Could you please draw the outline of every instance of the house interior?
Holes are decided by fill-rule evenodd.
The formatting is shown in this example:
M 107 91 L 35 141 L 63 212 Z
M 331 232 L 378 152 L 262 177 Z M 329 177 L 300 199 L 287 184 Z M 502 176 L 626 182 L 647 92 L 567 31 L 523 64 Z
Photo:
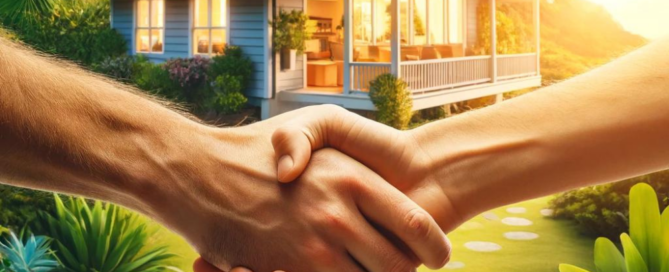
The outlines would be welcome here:
M 465 0 L 400 0 L 400 19 L 401 61 L 416 61 L 460 57 L 466 55 L 463 43 L 465 32 Z M 342 93 L 344 70 L 344 0 L 307 0 L 307 14 L 317 27 L 312 40 L 307 41 L 306 47 L 307 61 L 307 85 L 309 90 L 323 92 Z M 391 29 L 390 10 L 391 0 L 354 0 L 351 9 L 353 20 L 353 62 L 364 63 L 391 63 Z

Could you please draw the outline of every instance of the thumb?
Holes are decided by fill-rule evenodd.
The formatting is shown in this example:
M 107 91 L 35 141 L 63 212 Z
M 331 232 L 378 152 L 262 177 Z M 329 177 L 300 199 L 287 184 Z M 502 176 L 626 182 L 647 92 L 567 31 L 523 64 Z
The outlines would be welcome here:
M 316 142 L 322 143 L 322 141 L 317 141 L 310 129 L 310 124 L 304 124 L 300 127 L 296 122 L 282 127 L 276 130 L 272 137 L 272 141 L 277 159 L 277 169 L 278 181 L 286 183 L 295 180 L 303 171 L 306 167 L 311 157 L 312 150 L 321 148 L 322 144 L 318 145 Z

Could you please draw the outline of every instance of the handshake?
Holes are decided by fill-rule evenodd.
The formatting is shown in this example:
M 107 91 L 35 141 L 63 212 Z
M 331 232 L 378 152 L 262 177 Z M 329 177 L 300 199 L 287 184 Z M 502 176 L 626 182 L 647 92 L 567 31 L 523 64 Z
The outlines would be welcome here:
M 178 207 L 170 207 L 174 218 L 166 222 L 188 238 L 209 264 L 199 260 L 195 267 L 196 272 L 231 271 L 243 271 L 269 271 L 282 270 L 290 272 L 313 271 L 408 272 L 423 264 L 431 268 L 441 268 L 449 261 L 450 245 L 444 233 L 456 227 L 476 212 L 456 201 L 467 199 L 448 177 L 451 170 L 438 166 L 448 160 L 446 152 L 453 149 L 444 146 L 438 155 L 432 146 L 425 144 L 431 136 L 419 130 L 400 131 L 361 117 L 336 106 L 325 105 L 303 108 L 247 127 L 224 129 L 206 128 L 214 141 L 196 146 L 206 146 L 208 151 L 195 158 L 203 164 L 197 175 L 211 178 L 184 185 L 178 196 L 191 212 L 175 213 Z M 178 228 L 186 222 L 192 226 L 183 229 Z M 160 204 L 153 207 L 167 207 L 171 205 Z

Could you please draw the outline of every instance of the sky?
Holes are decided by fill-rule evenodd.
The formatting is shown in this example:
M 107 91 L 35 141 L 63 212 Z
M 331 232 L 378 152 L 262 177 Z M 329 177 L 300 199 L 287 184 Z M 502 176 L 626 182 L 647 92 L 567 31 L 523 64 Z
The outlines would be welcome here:
M 626 30 L 652 40 L 665 36 L 669 36 L 669 0 L 589 0 L 605 7 L 612 14 L 615 19 L 619 21 Z

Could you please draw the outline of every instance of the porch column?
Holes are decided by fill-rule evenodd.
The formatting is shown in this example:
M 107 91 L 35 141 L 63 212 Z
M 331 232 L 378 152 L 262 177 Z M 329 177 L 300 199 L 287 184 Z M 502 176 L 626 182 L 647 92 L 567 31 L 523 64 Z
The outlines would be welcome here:
M 353 53 L 353 39 L 352 30 L 353 18 L 352 14 L 353 0 L 344 0 L 344 61 L 343 94 L 347 96 L 350 92 L 351 84 L 351 65 Z
M 534 21 L 536 29 L 535 28 L 536 48 L 536 70 L 537 76 L 541 76 L 540 69 L 540 16 L 540 1 L 542 0 L 533 0 Z
M 497 83 L 497 59 L 496 46 L 497 42 L 496 23 L 496 0 L 490 0 L 491 14 L 491 71 L 491 75 L 492 83 Z
M 401 44 L 400 29 L 401 25 L 400 20 L 400 0 L 391 0 L 391 10 L 390 14 L 391 22 L 391 55 L 391 73 L 397 77 L 401 77 L 401 68 L 400 64 L 401 60 Z

